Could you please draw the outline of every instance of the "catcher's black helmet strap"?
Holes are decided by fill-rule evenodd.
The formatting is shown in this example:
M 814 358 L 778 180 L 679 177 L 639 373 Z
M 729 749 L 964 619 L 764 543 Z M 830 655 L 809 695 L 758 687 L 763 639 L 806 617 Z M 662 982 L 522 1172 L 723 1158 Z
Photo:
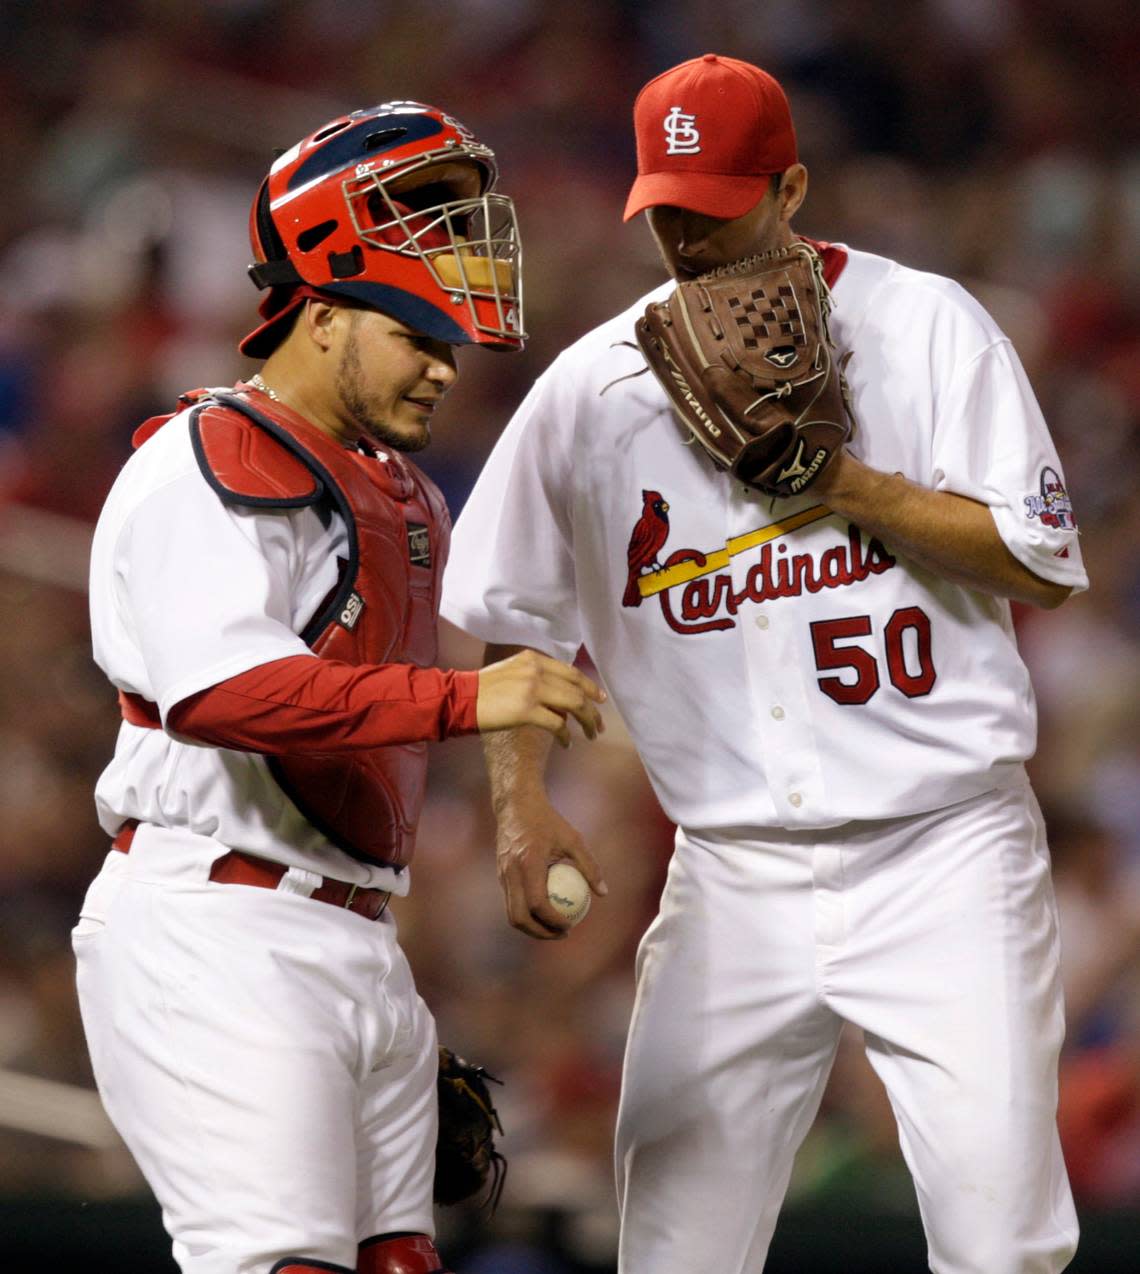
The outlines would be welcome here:
M 281 259 L 252 264 L 248 269 L 249 276 L 259 290 L 276 286 L 288 286 L 304 283 L 303 279 L 289 259 Z

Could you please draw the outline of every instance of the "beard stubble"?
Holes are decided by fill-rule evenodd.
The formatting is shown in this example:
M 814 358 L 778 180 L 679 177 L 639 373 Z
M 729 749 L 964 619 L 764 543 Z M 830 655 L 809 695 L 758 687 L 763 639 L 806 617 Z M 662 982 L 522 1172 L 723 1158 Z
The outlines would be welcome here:
M 419 436 L 410 437 L 395 429 L 372 409 L 363 389 L 363 372 L 354 314 L 337 373 L 336 389 L 347 411 L 363 435 L 371 441 L 379 443 L 401 452 L 414 453 L 425 449 L 430 441 L 430 430 L 425 428 Z

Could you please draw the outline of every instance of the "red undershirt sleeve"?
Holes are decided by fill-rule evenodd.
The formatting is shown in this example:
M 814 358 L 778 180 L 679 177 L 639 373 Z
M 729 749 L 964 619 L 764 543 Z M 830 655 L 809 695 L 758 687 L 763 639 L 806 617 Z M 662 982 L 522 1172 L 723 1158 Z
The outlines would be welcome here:
M 477 671 L 453 671 L 399 664 L 356 666 L 299 654 L 262 664 L 179 701 L 168 711 L 166 725 L 173 732 L 210 746 L 270 755 L 343 752 L 395 744 L 437 740 L 476 732 Z

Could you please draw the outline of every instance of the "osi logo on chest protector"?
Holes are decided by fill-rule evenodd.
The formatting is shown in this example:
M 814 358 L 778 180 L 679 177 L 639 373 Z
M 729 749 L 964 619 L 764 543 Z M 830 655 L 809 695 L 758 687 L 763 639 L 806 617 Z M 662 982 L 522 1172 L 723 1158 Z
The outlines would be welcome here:
M 350 631 L 354 628 L 359 619 L 364 607 L 364 599 L 354 591 L 349 596 L 344 606 L 338 616 L 337 621 L 341 626 Z

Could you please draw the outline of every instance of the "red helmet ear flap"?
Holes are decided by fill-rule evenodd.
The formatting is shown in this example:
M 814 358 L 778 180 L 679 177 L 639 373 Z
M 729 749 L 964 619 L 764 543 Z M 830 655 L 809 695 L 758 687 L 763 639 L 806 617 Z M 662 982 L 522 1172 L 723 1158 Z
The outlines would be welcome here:
M 271 287 L 297 284 L 304 281 L 290 260 L 284 243 L 273 220 L 270 203 L 269 180 L 268 176 L 263 180 L 251 209 L 250 224 L 250 239 L 258 260 L 248 268 L 249 275 L 259 290 Z
M 256 238 L 262 249 L 263 256 L 266 260 L 286 257 L 286 250 L 272 219 L 269 196 L 269 181 L 268 176 L 262 181 L 253 209 L 256 226 Z

